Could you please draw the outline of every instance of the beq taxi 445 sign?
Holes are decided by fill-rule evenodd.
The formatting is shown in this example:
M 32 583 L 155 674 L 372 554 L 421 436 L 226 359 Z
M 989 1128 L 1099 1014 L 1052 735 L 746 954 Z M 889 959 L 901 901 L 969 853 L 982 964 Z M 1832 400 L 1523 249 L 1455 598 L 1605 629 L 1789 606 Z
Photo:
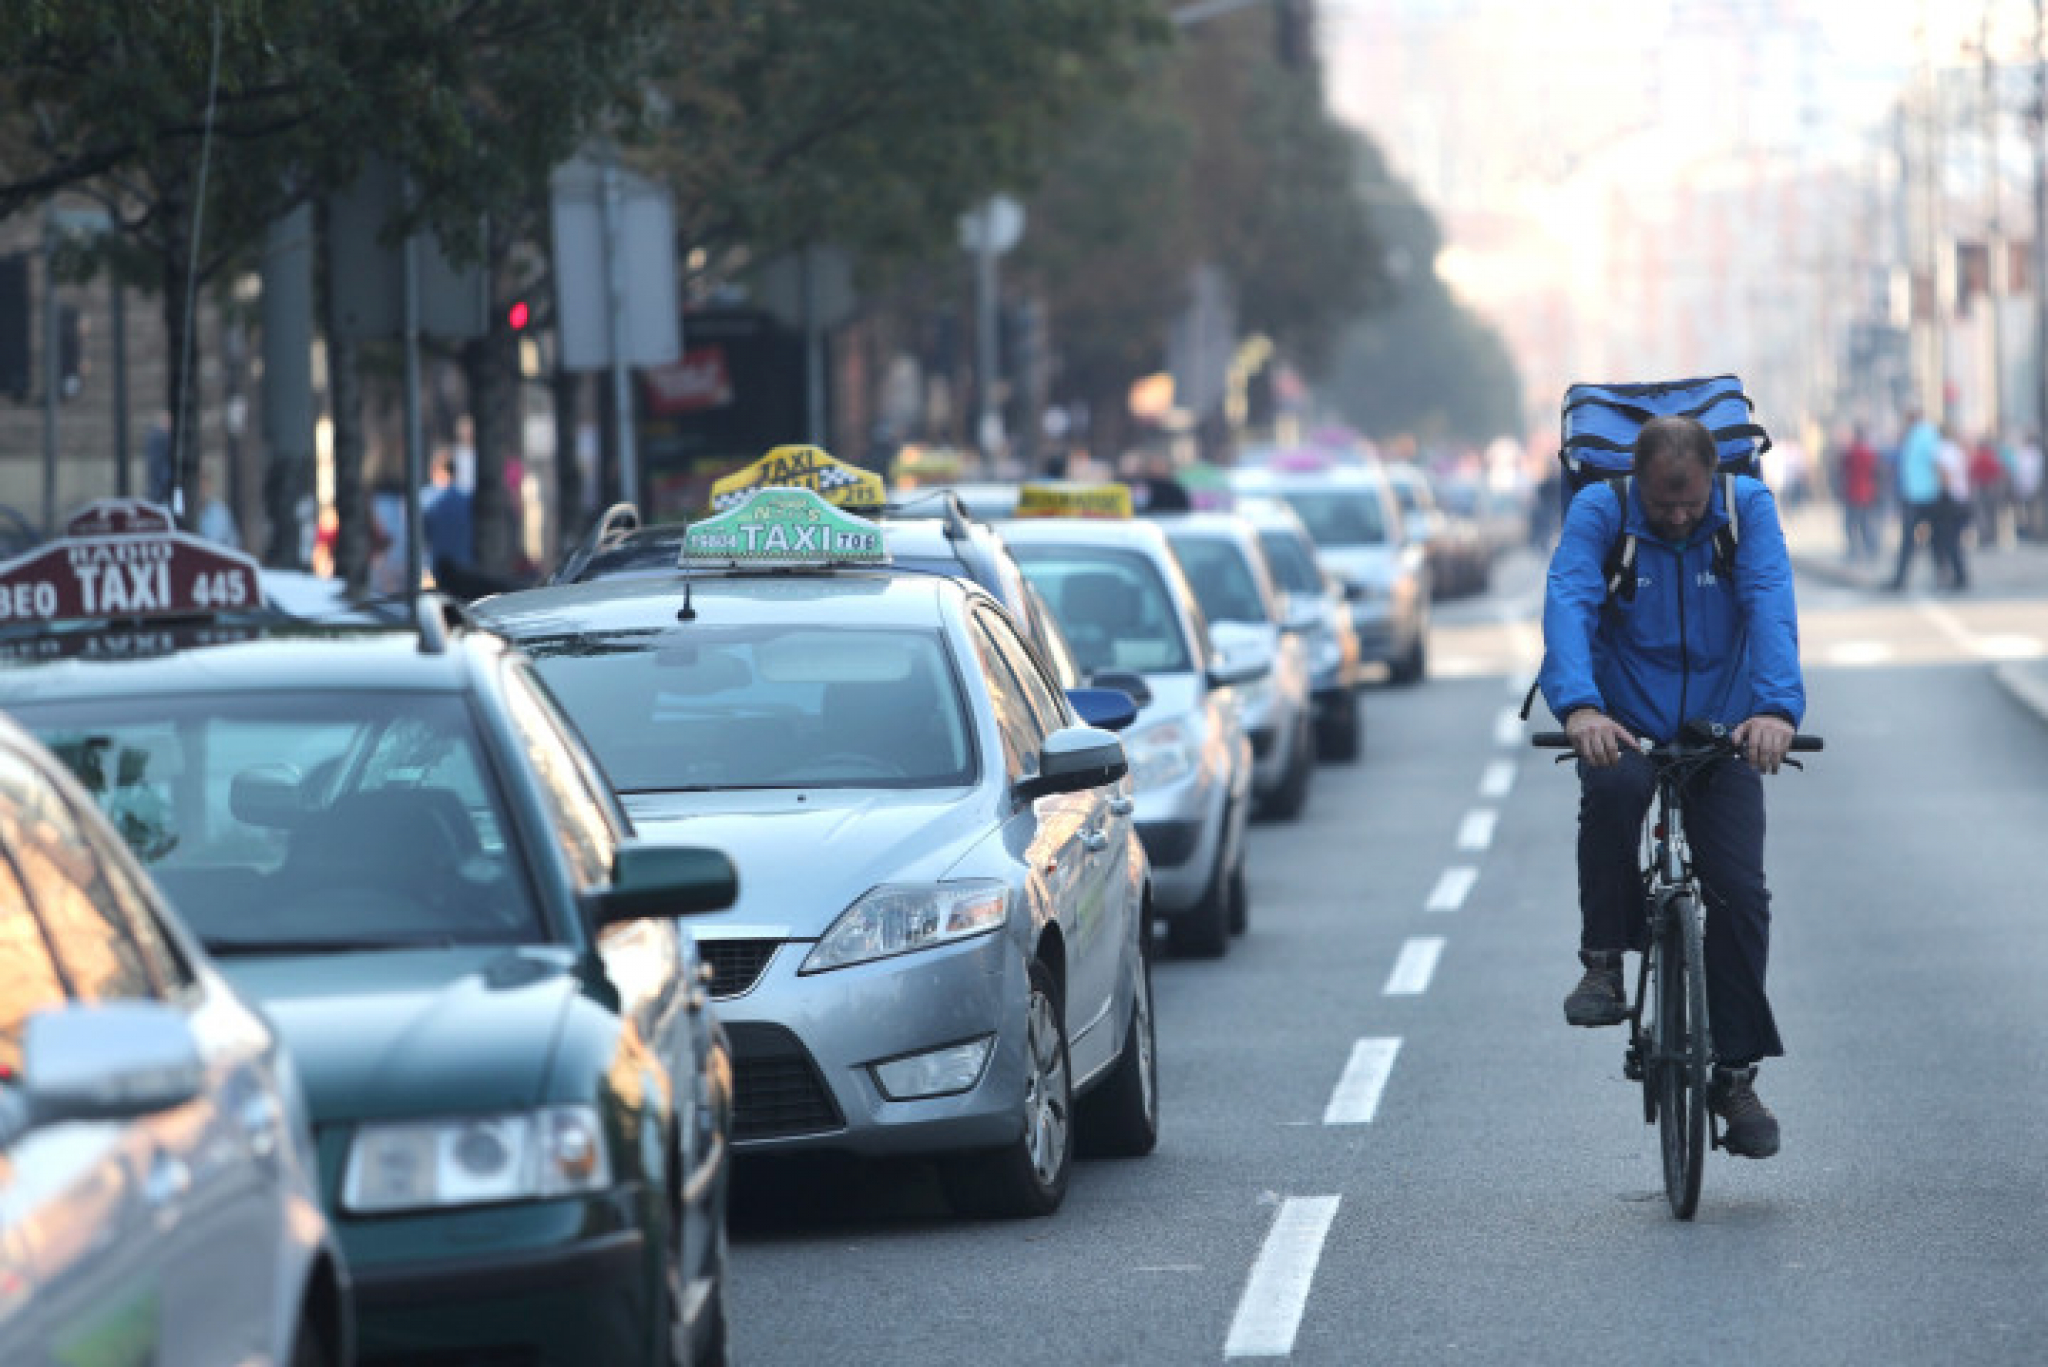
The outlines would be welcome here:
M 252 558 L 177 529 L 167 510 L 141 500 L 109 499 L 91 502 L 67 524 L 65 536 L 0 565 L 0 624 L 45 623 L 80 620 L 135 620 L 198 616 L 257 609 L 262 603 L 258 566 Z
M 816 493 L 805 488 L 762 488 L 750 494 L 738 507 L 687 527 L 680 563 L 685 568 L 713 565 L 782 567 L 888 563 L 888 555 L 879 527 L 832 506 Z

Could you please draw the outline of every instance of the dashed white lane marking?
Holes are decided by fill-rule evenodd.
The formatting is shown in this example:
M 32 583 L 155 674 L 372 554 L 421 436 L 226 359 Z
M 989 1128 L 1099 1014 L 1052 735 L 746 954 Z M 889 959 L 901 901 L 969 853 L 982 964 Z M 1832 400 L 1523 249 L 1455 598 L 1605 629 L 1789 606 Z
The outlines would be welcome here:
M 1457 837 L 1457 847 L 1462 850 L 1483 850 L 1489 847 L 1492 841 L 1498 813 L 1491 809 L 1480 808 L 1468 812 L 1462 820 Z
M 1497 715 L 1494 727 L 1494 737 L 1496 744 L 1503 746 L 1515 746 L 1522 743 L 1523 733 L 1523 725 L 1517 707 L 1509 707 L 1501 710 Z
M 1886 663 L 1895 657 L 1895 648 L 1888 643 L 1879 641 L 1850 641 L 1831 646 L 1825 654 L 1829 664 L 1851 666 L 1865 666 Z
M 1383 991 L 1386 996 L 1419 995 L 1426 992 L 1446 942 L 1443 937 L 1413 937 L 1405 942 L 1390 973 Z
M 2023 634 L 1974 635 L 1951 609 L 1940 603 L 1922 599 L 1914 605 L 1950 642 L 1966 653 L 1989 660 L 2009 660 L 2037 658 L 2048 652 L 2040 640 Z
M 1492 799 L 1504 798 L 1511 790 L 1517 775 L 1518 767 L 1515 761 L 1501 759 L 1490 762 L 1483 773 L 1479 788 L 1480 796 Z
M 1290 1356 L 1323 1248 L 1342 1198 L 1336 1195 L 1288 1198 L 1282 1205 L 1255 1262 L 1239 1302 L 1223 1351 L 1226 1358 Z
M 2000 661 L 2025 660 L 2039 658 L 2048 653 L 2048 647 L 2036 638 L 2022 634 L 1999 634 L 1977 638 L 1977 648 L 1979 653 L 1988 659 Z
M 1389 1077 L 1401 1044 L 1399 1037 L 1363 1038 L 1355 1042 L 1350 1058 L 1326 1108 L 1323 1124 L 1368 1124 L 1374 1119 L 1381 1094 Z
M 1476 881 L 1478 870 L 1472 867 L 1456 866 L 1447 869 L 1441 874 L 1425 905 L 1425 910 L 1432 912 L 1447 912 L 1459 910 Z

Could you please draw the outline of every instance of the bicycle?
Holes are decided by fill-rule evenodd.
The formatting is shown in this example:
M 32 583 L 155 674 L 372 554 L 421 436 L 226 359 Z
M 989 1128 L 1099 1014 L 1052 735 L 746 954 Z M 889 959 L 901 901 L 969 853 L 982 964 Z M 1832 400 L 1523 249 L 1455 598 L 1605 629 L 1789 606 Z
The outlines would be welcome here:
M 1629 1037 L 1624 1058 L 1624 1076 L 1642 1084 L 1645 1124 L 1658 1124 L 1666 1196 L 1676 1218 L 1689 1221 L 1697 1210 L 1705 1149 L 1722 1147 L 1722 1136 L 1707 1104 L 1713 1053 L 1707 1005 L 1704 951 L 1704 903 L 1683 828 L 1684 792 L 1691 779 L 1713 764 L 1738 754 L 1728 729 L 1717 724 L 1689 723 L 1673 743 L 1642 743 L 1655 772 L 1654 821 L 1646 822 L 1642 839 L 1646 932 L 1634 997 L 1628 1008 Z M 1570 749 L 1569 739 L 1563 731 L 1533 734 L 1534 747 Z M 1794 736 L 1790 749 L 1811 753 L 1824 747 L 1820 736 Z

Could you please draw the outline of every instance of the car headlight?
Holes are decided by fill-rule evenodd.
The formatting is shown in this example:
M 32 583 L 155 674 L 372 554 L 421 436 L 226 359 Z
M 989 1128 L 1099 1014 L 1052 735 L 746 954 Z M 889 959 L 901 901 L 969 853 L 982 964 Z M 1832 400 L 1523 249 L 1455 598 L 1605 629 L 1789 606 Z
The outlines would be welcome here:
M 1009 896 L 1005 883 L 985 881 L 908 885 L 882 885 L 868 892 L 840 916 L 805 959 L 799 973 L 816 973 L 908 953 L 995 931 L 1006 924 Z
M 358 1129 L 352 1141 L 343 1182 L 342 1203 L 350 1212 L 368 1214 L 537 1199 L 608 1188 L 611 1178 L 604 1134 L 595 1108 L 586 1105 L 549 1106 L 529 1112 L 412 1122 L 368 1124 Z
M 1192 773 L 1197 766 L 1198 748 L 1188 728 L 1179 722 L 1162 722 L 1134 732 L 1125 739 L 1125 747 L 1135 787 L 1140 792 L 1169 785 Z

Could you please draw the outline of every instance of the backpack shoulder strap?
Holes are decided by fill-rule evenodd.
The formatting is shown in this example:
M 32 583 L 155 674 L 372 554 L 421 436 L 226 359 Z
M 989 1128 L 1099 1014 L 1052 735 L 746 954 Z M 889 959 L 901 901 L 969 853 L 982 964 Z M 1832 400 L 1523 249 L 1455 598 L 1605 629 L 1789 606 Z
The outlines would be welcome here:
M 1632 476 L 1617 476 L 1605 481 L 1618 501 L 1621 518 L 1621 529 L 1611 546 L 1603 566 L 1603 571 L 1608 603 L 1633 600 L 1636 584 L 1635 570 L 1638 548 L 1637 538 L 1626 526 Z
M 1732 472 L 1720 476 L 1727 522 L 1714 534 L 1713 569 L 1717 579 L 1732 586 L 1740 535 L 1740 516 L 1736 495 L 1736 477 Z

